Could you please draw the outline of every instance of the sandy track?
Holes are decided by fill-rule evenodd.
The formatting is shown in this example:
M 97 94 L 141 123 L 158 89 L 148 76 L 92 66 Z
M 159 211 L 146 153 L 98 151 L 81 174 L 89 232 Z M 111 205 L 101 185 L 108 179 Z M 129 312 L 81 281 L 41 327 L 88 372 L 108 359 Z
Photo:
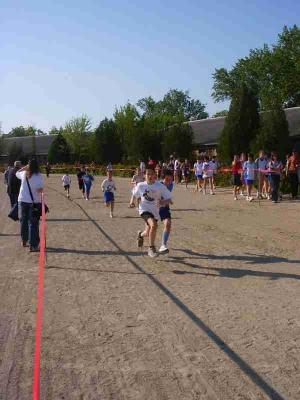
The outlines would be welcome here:
M 300 268 L 299 226 L 300 204 L 285 201 L 277 206 L 265 201 L 259 207 L 257 203 L 233 202 L 230 190 L 219 190 L 214 197 L 194 194 L 191 188 L 176 187 L 174 194 L 173 231 L 170 240 L 170 255 L 153 260 L 148 258 L 145 250 L 137 249 L 135 241 L 136 231 L 143 225 L 136 212 L 127 208 L 130 187 L 127 179 L 117 179 L 116 218 L 111 221 L 102 203 L 101 178 L 96 178 L 90 203 L 81 198 L 74 179 L 71 191 L 72 202 L 65 198 L 58 175 L 46 180 L 46 200 L 52 212 L 47 216 L 47 268 L 45 276 L 45 308 L 44 312 L 41 373 L 41 399 L 89 400 L 94 399 L 187 399 L 300 399 L 300 393 L 300 310 L 299 290 Z M 1 189 L 0 333 L 0 396 L 0 400 L 31 399 L 38 255 L 29 254 L 20 246 L 19 225 L 6 219 L 8 204 L 3 185 Z M 157 245 L 161 235 L 160 226 Z

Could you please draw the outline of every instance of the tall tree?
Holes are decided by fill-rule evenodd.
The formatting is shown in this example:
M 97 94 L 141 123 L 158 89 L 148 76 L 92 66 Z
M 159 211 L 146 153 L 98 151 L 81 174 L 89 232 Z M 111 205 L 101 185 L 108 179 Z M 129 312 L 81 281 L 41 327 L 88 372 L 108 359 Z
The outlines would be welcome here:
M 277 43 L 271 47 L 265 44 L 261 48 L 250 50 L 249 54 L 246 58 L 239 59 L 232 69 L 228 71 L 224 68 L 216 69 L 214 74 L 213 97 L 216 102 L 227 100 L 231 100 L 234 92 L 243 81 L 258 98 L 261 109 L 271 109 L 274 105 L 274 101 L 280 100 L 280 105 L 291 106 L 300 106 L 300 67 L 299 63 L 300 55 L 300 29 L 295 25 L 291 28 L 284 27 L 283 32 L 279 35 Z
M 181 158 L 190 158 L 192 153 L 194 142 L 194 136 L 193 131 L 189 124 L 179 120 L 178 119 L 177 123 L 167 129 L 164 135 L 163 142 L 163 155 L 166 160 L 172 153 Z
M 268 152 L 275 151 L 279 154 L 281 160 L 284 160 L 285 155 L 290 151 L 289 128 L 285 113 L 283 109 L 279 103 L 278 105 L 271 110 L 266 111 L 262 113 L 261 118 L 261 127 L 259 133 L 253 142 L 251 148 L 254 153 L 258 154 L 260 150 L 264 150 Z
M 228 115 L 225 121 L 225 125 L 218 142 L 218 154 L 221 160 L 225 162 L 230 163 L 235 154 L 240 154 L 243 152 L 248 152 L 250 148 L 250 144 L 254 139 L 258 132 L 260 124 L 260 118 L 258 108 L 258 102 L 256 96 L 255 97 L 243 82 L 233 95 L 233 98 L 230 106 Z
M 94 161 L 101 164 L 110 162 L 115 163 L 120 162 L 122 157 L 120 136 L 118 136 L 116 123 L 111 119 L 104 118 L 106 119 L 102 120 L 94 132 L 93 149 L 94 154 L 92 157 Z
M 221 110 L 223 111 L 219 111 L 215 113 L 212 117 L 212 118 L 225 117 L 228 115 L 228 110 Z
M 63 134 L 63 127 L 58 128 L 55 126 L 51 126 L 53 127 L 49 130 L 48 134 L 50 135 L 54 135 Z
M 52 143 L 49 150 L 48 155 L 48 161 L 53 164 L 62 163 L 69 163 L 71 159 L 71 153 L 70 148 L 66 140 L 63 135 L 59 133 Z
M 87 115 L 83 115 L 80 117 L 73 118 L 65 123 L 63 134 L 71 148 L 72 152 L 74 155 L 75 159 L 81 162 L 86 162 L 88 158 L 88 152 L 90 145 L 90 141 L 92 138 L 91 123 L 91 119 Z

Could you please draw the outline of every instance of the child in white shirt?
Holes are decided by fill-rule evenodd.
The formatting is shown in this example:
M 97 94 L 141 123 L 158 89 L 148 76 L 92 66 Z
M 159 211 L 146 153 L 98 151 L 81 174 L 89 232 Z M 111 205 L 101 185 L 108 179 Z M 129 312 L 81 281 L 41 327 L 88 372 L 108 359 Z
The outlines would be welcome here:
M 206 156 L 204 157 L 203 170 L 204 188 L 204 194 L 206 194 L 206 188 L 208 183 L 210 186 L 210 194 L 213 195 L 214 195 L 213 188 L 213 182 L 212 178 L 213 174 L 213 169 L 210 161 L 208 156 Z
M 116 190 L 116 186 L 114 181 L 112 178 L 112 170 L 108 170 L 107 173 L 107 179 L 104 180 L 101 186 L 101 188 L 104 193 L 104 200 L 106 207 L 110 207 L 111 211 L 110 212 L 110 217 L 113 218 L 114 216 L 113 211 L 114 213 L 114 201 L 115 201 L 114 197 L 114 193 Z
M 67 191 L 67 198 L 70 198 L 70 193 L 71 177 L 69 175 L 69 171 L 66 171 L 65 175 L 62 178 L 63 186 L 65 191 Z

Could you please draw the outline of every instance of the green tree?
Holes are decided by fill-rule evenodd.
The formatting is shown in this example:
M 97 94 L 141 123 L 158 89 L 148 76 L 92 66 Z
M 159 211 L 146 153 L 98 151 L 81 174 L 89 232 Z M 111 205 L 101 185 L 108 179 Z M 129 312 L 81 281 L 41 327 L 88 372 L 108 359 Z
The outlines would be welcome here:
M 22 144 L 15 141 L 11 144 L 11 145 L 8 150 L 8 163 L 11 167 L 13 165 L 15 161 L 19 160 L 23 153 Z
M 250 144 L 254 139 L 258 132 L 260 124 L 260 118 L 258 108 L 258 102 L 256 97 L 249 90 L 245 84 L 241 84 L 240 86 L 233 95 L 228 115 L 225 121 L 225 125 L 218 142 L 218 155 L 221 160 L 228 163 L 232 161 L 234 155 L 248 152 L 250 148 Z
M 6 148 L 4 140 L 4 136 L 5 135 L 1 134 L 0 139 L 0 158 L 5 152 Z
M 63 134 L 63 127 L 57 128 L 55 127 L 57 126 L 52 126 L 52 127 L 48 133 L 50 135 L 54 135 Z
M 223 117 L 227 117 L 228 115 L 228 110 L 221 110 L 223 111 L 219 111 L 215 113 L 212 117 L 212 118 Z
M 167 129 L 165 132 L 163 140 L 163 155 L 166 160 L 171 154 L 175 153 L 178 157 L 182 158 L 186 158 L 190 159 L 191 158 L 194 142 L 194 136 L 193 131 L 189 124 L 179 120 L 178 119 L 177 123 Z
M 111 119 L 104 118 L 106 119 L 102 120 L 94 132 L 93 149 L 94 154 L 92 158 L 95 162 L 101 164 L 110 162 L 115 163 L 120 162 L 122 157 L 120 137 L 118 136 L 116 123 Z
M 18 126 L 13 128 L 12 128 L 10 132 L 8 133 L 6 137 L 21 137 L 28 136 L 26 128 L 23 126 Z
M 189 91 L 184 91 L 176 89 L 170 89 L 168 93 L 164 96 L 162 100 L 155 102 L 151 96 L 143 98 L 138 101 L 137 106 L 148 116 L 154 116 L 163 115 L 168 116 L 168 120 L 181 117 L 185 121 L 189 121 L 208 118 L 208 114 L 205 110 L 205 104 L 203 104 L 198 100 L 192 99 L 189 94 Z
M 281 160 L 284 160 L 285 155 L 289 152 L 290 148 L 289 133 L 289 128 L 285 113 L 282 107 L 279 104 L 271 110 L 266 111 L 262 113 L 261 118 L 261 127 L 257 136 L 253 142 L 251 148 L 254 154 L 258 154 L 260 150 L 264 150 L 268 152 L 275 151 L 278 153 Z
M 213 75 L 214 83 L 212 96 L 216 102 L 227 100 L 231 100 L 234 92 L 243 81 L 247 86 L 257 96 L 262 109 L 269 109 L 273 107 L 275 102 L 279 99 L 281 105 L 292 107 L 300 105 L 300 29 L 295 25 L 291 28 L 284 27 L 283 32 L 278 37 L 278 42 L 271 47 L 265 44 L 262 48 L 255 49 L 250 51 L 248 56 L 239 60 L 230 71 L 224 68 L 216 69 Z
M 72 118 L 71 120 L 66 122 L 64 127 L 63 134 L 71 148 L 73 154 L 76 160 L 83 162 L 88 162 L 88 154 L 90 147 L 90 143 L 92 139 L 91 123 L 91 119 L 86 115 L 82 115 L 81 117 Z
M 48 155 L 48 161 L 53 164 L 62 163 L 69 163 L 71 159 L 71 153 L 70 148 L 66 140 L 63 135 L 59 133 L 52 143 L 49 150 Z

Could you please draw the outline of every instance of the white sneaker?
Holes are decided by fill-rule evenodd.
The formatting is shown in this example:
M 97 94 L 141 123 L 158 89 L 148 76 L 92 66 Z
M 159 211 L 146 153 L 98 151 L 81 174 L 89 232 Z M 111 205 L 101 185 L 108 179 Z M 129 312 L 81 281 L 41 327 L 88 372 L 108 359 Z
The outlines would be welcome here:
M 158 256 L 158 254 L 155 247 L 150 247 L 148 251 L 148 255 L 152 258 L 154 258 Z
M 112 212 L 110 212 L 110 217 L 113 218 L 114 218 L 114 216 Z
M 253 197 L 249 197 L 249 200 L 247 201 L 251 202 L 255 199 Z
M 246 201 L 249 201 L 249 196 L 246 196 Z
M 238 200 L 237 197 L 234 197 L 234 200 L 237 201 Z
M 169 253 L 169 249 L 164 245 L 162 245 L 159 250 L 160 255 L 161 254 L 165 254 Z
M 268 195 L 267 198 L 269 200 L 272 198 Z
M 214 192 L 212 191 L 211 190 L 210 195 L 214 195 Z

